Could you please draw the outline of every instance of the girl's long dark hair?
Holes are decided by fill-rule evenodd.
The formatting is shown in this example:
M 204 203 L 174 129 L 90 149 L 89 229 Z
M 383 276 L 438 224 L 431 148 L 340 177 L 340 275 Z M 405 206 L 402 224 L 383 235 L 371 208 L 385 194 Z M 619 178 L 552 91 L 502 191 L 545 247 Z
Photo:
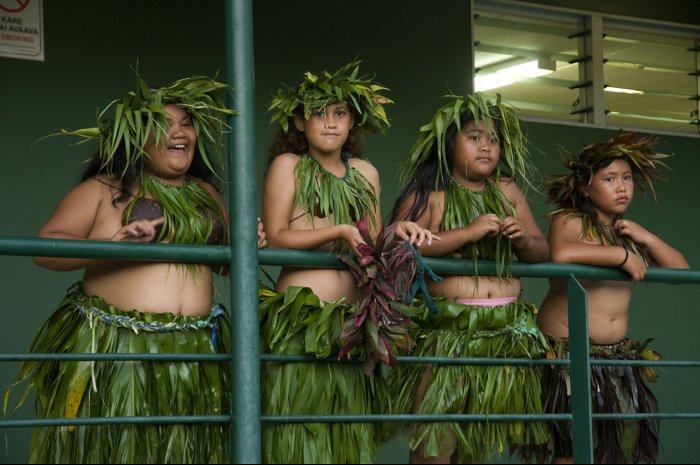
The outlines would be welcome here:
M 451 176 L 450 174 L 453 166 L 454 149 L 458 132 L 474 120 L 473 116 L 466 112 L 460 116 L 461 127 L 458 128 L 456 124 L 451 124 L 445 133 L 445 148 L 447 156 L 448 170 L 442 172 L 440 179 L 438 166 L 440 162 L 437 151 L 439 147 L 434 143 L 428 155 L 415 171 L 416 175 L 401 192 L 392 209 L 389 223 L 402 220 L 416 221 L 426 210 L 430 193 L 436 191 L 444 190 Z M 406 214 L 399 218 L 399 213 L 404 203 L 413 197 L 411 207 Z

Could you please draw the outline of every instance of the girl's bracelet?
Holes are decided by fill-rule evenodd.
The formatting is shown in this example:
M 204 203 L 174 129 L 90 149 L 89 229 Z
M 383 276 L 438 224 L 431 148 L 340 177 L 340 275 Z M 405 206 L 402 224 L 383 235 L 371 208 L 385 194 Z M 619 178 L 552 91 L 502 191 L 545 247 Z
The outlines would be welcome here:
M 626 263 L 629 257 L 629 249 L 623 246 L 623 248 L 625 251 L 625 256 L 624 260 L 617 266 L 621 267 Z

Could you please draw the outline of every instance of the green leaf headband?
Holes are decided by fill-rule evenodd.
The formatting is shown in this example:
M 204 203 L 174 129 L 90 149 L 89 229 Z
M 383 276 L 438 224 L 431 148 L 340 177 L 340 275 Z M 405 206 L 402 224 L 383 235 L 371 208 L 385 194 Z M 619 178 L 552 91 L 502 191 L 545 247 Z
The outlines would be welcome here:
M 656 201 L 656 195 L 653 183 L 654 178 L 665 180 L 657 171 L 660 166 L 668 168 L 666 164 L 659 161 L 671 155 L 656 152 L 657 141 L 649 137 L 638 137 L 638 133 L 633 132 L 618 134 L 607 142 L 603 143 L 593 143 L 586 146 L 581 150 L 578 156 L 571 155 L 569 159 L 562 157 L 564 164 L 571 172 L 564 175 L 551 175 L 545 185 L 548 196 L 548 201 L 564 208 L 579 208 L 576 204 L 578 189 L 583 185 L 590 185 L 594 172 L 599 163 L 611 158 L 627 160 L 630 165 L 635 182 L 643 192 L 645 183 L 649 186 Z
M 296 88 L 278 89 L 269 106 L 268 111 L 274 111 L 270 122 L 278 122 L 284 131 L 288 133 L 288 124 L 289 118 L 294 116 L 296 110 L 302 105 L 305 119 L 309 118 L 312 112 L 338 102 L 343 102 L 353 109 L 356 114 L 355 124 L 372 133 L 379 132 L 384 133 L 390 126 L 383 105 L 394 102 L 378 93 L 389 89 L 373 83 L 374 76 L 364 76 L 358 77 L 360 60 L 356 59 L 337 70 L 334 74 L 324 71 L 320 77 L 309 72 L 305 72 L 305 78 Z
M 499 94 L 495 102 L 490 101 L 481 93 L 466 96 L 448 95 L 442 96 L 450 101 L 437 110 L 431 121 L 420 128 L 418 140 L 412 147 L 408 158 L 402 163 L 401 178 L 401 186 L 405 187 L 413 180 L 419 168 L 429 157 L 433 148 L 437 143 L 438 175 L 436 179 L 436 189 L 445 172 L 449 174 L 449 168 L 446 150 L 446 134 L 452 124 L 461 129 L 460 118 L 466 116 L 473 119 L 477 124 L 484 121 L 489 132 L 497 133 L 501 144 L 500 162 L 496 170 L 496 180 L 499 179 L 502 167 L 513 176 L 517 175 L 523 178 L 527 184 L 531 186 L 531 178 L 534 168 L 531 163 L 526 139 L 520 125 L 520 120 L 512 109 L 503 103 Z M 497 122 L 498 132 L 494 126 L 494 121 Z
M 168 123 L 168 115 L 164 108 L 164 104 L 175 104 L 187 111 L 193 123 L 197 136 L 197 145 L 204 163 L 215 174 L 206 146 L 210 143 L 217 157 L 220 158 L 225 135 L 229 128 L 225 118 L 238 113 L 226 107 L 222 98 L 216 95 L 217 91 L 228 88 L 228 85 L 218 82 L 213 78 L 202 76 L 194 76 L 178 80 L 169 86 L 156 89 L 150 88 L 136 71 L 137 83 L 135 91 L 128 92 L 123 98 L 114 100 L 102 112 L 98 108 L 97 127 L 74 130 L 62 129 L 59 134 L 78 136 L 84 139 L 80 143 L 97 140 L 99 145 L 100 168 L 111 172 L 115 154 L 122 145 L 126 159 L 125 172 L 117 174 L 123 177 L 127 169 L 138 164 L 143 156 L 148 156 L 143 148 L 152 132 L 156 143 L 167 137 Z M 107 117 L 107 111 L 114 106 L 114 117 Z

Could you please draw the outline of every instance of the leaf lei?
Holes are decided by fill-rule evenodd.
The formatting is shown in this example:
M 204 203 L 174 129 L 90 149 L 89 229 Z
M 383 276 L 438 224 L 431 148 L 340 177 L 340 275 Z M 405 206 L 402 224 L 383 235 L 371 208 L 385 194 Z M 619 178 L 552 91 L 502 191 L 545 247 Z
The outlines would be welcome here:
M 372 374 L 378 361 L 390 367 L 396 365 L 396 355 L 400 349 L 409 353 L 415 345 L 407 330 L 412 320 L 392 303 L 410 288 L 416 271 L 415 260 L 416 251 L 411 245 L 395 237 L 394 223 L 379 234 L 377 240 L 373 241 L 365 220 L 358 222 L 358 229 L 365 242 L 356 246 L 359 253 L 358 257 L 340 256 L 339 259 L 348 265 L 362 292 L 362 298 L 353 314 L 345 321 L 340 338 L 342 346 L 337 358 L 349 356 L 354 352 L 360 351 L 364 370 L 368 377 Z
M 495 214 L 501 218 L 515 215 L 515 209 L 497 184 L 486 181 L 484 189 L 480 191 L 469 190 L 451 177 L 445 190 L 445 211 L 442 219 L 441 230 L 446 231 L 466 226 L 473 222 L 478 216 L 489 213 Z M 488 259 L 497 261 L 497 273 L 499 277 L 508 275 L 508 268 L 512 261 L 513 250 L 511 242 L 501 234 L 485 237 L 475 242 L 465 244 L 460 250 L 465 256 L 473 259 L 475 268 L 478 260 Z
M 362 60 L 356 59 L 342 67 L 332 74 L 325 70 L 319 77 L 310 72 L 305 72 L 305 78 L 296 88 L 288 87 L 284 90 L 280 88 L 273 98 L 267 110 L 274 112 L 271 118 L 271 123 L 278 122 L 282 127 L 284 132 L 288 132 L 289 118 L 294 116 L 295 112 L 301 105 L 304 113 L 304 118 L 308 119 L 313 111 L 323 109 L 332 104 L 342 102 L 353 108 L 356 115 L 355 124 L 372 133 L 379 132 L 384 133 L 390 126 L 383 105 L 394 102 L 379 93 L 388 88 L 373 83 L 375 76 L 359 76 L 359 65 Z
M 158 180 L 150 176 L 144 175 L 141 179 L 141 188 L 139 194 L 130 200 L 126 207 L 124 215 L 124 224 L 128 224 L 136 201 L 149 195 L 160 205 L 163 211 L 164 222 L 160 233 L 157 239 L 159 242 L 165 240 L 170 243 L 206 245 L 208 240 L 212 233 L 215 219 L 213 215 L 218 215 L 223 223 L 224 216 L 219 205 L 209 192 L 192 179 L 186 179 L 183 186 L 175 186 Z M 228 237 L 225 232 L 223 238 Z
M 329 222 L 334 225 L 343 224 L 355 224 L 359 219 L 369 218 L 374 229 L 378 226 L 375 215 L 377 200 L 374 188 L 367 178 L 358 170 L 349 165 L 350 154 L 344 151 L 341 155 L 345 164 L 346 172 L 342 178 L 335 176 L 320 165 L 314 158 L 307 154 L 301 157 L 295 168 L 295 173 L 297 177 L 297 187 L 295 195 L 295 205 L 301 206 L 306 212 L 307 216 L 311 218 L 316 215 L 328 218 Z

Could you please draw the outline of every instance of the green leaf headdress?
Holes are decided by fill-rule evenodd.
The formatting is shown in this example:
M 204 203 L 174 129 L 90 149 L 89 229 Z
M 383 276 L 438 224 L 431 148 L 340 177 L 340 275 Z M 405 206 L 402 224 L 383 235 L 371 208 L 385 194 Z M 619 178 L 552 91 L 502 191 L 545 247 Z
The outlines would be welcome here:
M 197 144 L 199 152 L 206 166 L 214 173 L 211 154 L 206 150 L 209 145 L 218 159 L 220 158 L 225 136 L 229 128 L 226 122 L 227 116 L 237 114 L 233 110 L 226 108 L 224 100 L 216 94 L 222 89 L 227 89 L 228 85 L 205 76 L 194 76 L 178 80 L 169 86 L 155 89 L 149 87 L 136 70 L 136 89 L 127 93 L 123 98 L 114 100 L 101 112 L 98 108 L 97 127 L 74 130 L 62 129 L 59 134 L 79 136 L 84 139 L 80 143 L 96 140 L 99 144 L 100 170 L 112 171 L 115 154 L 121 145 L 126 159 L 123 173 L 111 173 L 122 178 L 129 167 L 138 166 L 143 156 L 147 156 L 144 147 L 152 131 L 156 143 L 167 137 L 168 123 L 164 104 L 176 104 L 188 112 L 197 134 Z M 113 107 L 113 116 L 108 116 L 107 111 Z
M 564 164 L 571 172 L 567 174 L 550 176 L 545 185 L 549 202 L 557 205 L 563 209 L 571 208 L 575 209 L 580 208 L 581 195 L 579 191 L 580 187 L 590 185 L 594 173 L 607 161 L 611 159 L 624 159 L 630 164 L 635 182 L 643 192 L 646 184 L 650 187 L 655 201 L 656 195 L 653 183 L 654 178 L 665 179 L 658 173 L 659 166 L 668 167 L 661 160 L 671 155 L 656 152 L 657 141 L 649 137 L 639 137 L 637 132 L 619 133 L 607 142 L 590 144 L 584 147 L 577 156 L 572 155 L 567 159 L 563 157 Z
M 284 131 L 288 132 L 289 118 L 293 116 L 299 107 L 303 107 L 304 116 L 307 120 L 313 111 L 323 109 L 327 106 L 339 102 L 344 102 L 355 111 L 355 124 L 372 133 L 379 132 L 384 133 L 390 126 L 383 105 L 394 102 L 379 93 L 389 89 L 374 83 L 374 76 L 359 76 L 359 68 L 360 60 L 356 59 L 342 67 L 332 74 L 324 70 L 320 77 L 306 71 L 304 80 L 295 88 L 278 89 L 269 106 L 268 111 L 274 111 L 270 122 L 279 122 Z
M 461 129 L 460 120 L 466 117 L 472 119 L 478 123 L 484 122 L 488 130 L 498 135 L 501 143 L 500 162 L 494 173 L 497 181 L 500 177 L 502 168 L 513 177 L 517 175 L 523 178 L 527 184 L 531 186 L 531 178 L 534 168 L 530 161 L 530 157 L 526 139 L 521 128 L 519 119 L 512 108 L 505 106 L 499 94 L 495 102 L 490 101 L 481 93 L 463 96 L 451 95 L 442 96 L 449 101 L 437 111 L 430 122 L 420 128 L 418 140 L 412 147 L 408 158 L 402 163 L 401 186 L 405 187 L 414 179 L 420 166 L 427 160 L 435 146 L 438 159 L 438 175 L 436 179 L 436 190 L 440 180 L 450 173 L 446 148 L 446 134 L 452 124 Z

